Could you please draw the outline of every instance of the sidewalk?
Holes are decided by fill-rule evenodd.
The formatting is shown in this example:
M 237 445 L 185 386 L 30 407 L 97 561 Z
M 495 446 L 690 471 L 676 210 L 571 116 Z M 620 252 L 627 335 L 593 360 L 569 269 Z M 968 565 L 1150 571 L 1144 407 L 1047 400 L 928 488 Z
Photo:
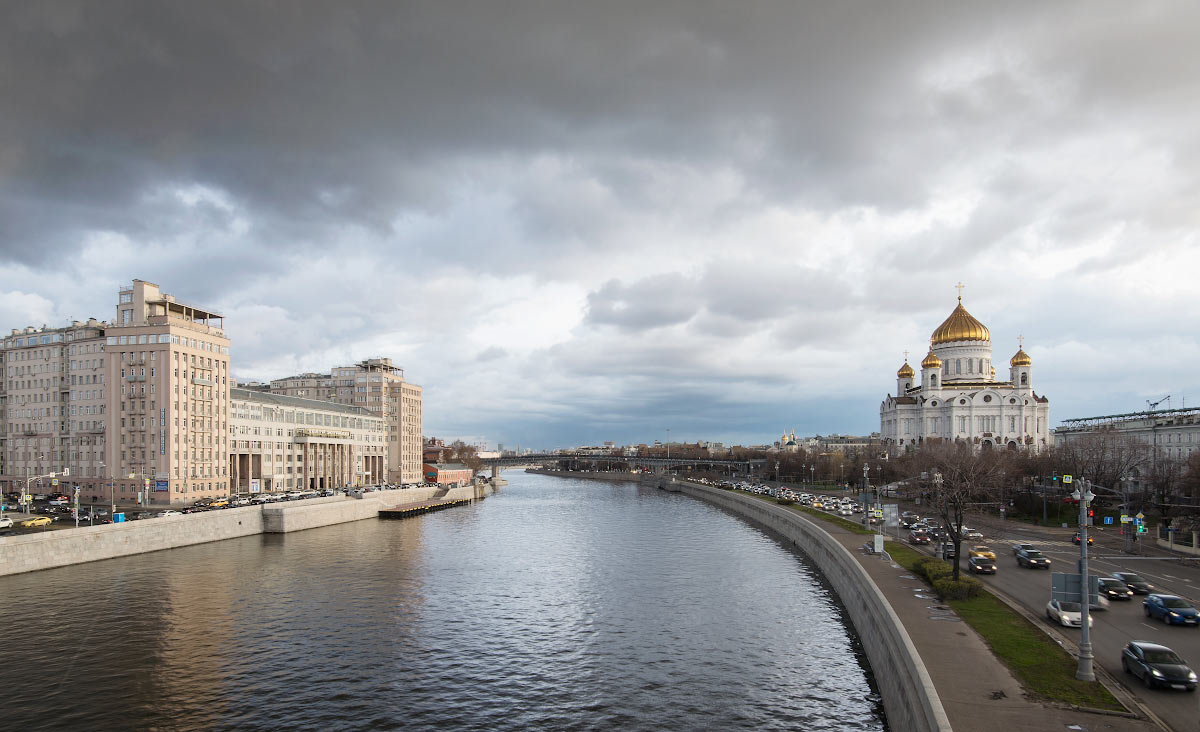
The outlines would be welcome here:
M 1011 672 L 992 652 L 970 626 L 960 620 L 948 606 L 941 605 L 923 580 L 897 564 L 865 553 L 861 547 L 870 537 L 852 533 L 838 526 L 805 516 L 815 522 L 856 556 L 898 615 L 925 664 L 953 728 L 962 732 L 1004 732 L 1040 730 L 1125 730 L 1147 732 L 1161 729 L 1150 721 L 1078 710 L 1028 698 Z M 874 669 L 876 675 L 887 673 L 888 669 Z

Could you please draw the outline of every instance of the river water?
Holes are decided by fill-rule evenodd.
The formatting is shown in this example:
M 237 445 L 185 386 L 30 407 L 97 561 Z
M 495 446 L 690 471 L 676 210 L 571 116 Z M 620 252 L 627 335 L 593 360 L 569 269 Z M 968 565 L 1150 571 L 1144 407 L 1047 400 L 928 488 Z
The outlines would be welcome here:
M 481 503 L 401 521 L 362 521 L 283 536 L 260 536 L 0 578 L 0 614 L 5 630 L 0 670 L 0 728 L 16 730 L 532 730 L 882 730 L 886 725 L 864 658 L 836 597 L 805 558 L 763 532 L 698 500 L 633 484 L 576 480 L 509 472 L 510 485 Z

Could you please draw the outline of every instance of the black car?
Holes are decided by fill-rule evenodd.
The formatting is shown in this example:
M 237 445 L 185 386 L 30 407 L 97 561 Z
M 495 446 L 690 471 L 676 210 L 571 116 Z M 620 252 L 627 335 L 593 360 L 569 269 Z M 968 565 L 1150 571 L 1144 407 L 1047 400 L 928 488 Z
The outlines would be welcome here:
M 1118 579 L 1114 578 L 1101 578 L 1098 580 L 1099 588 L 1099 594 L 1112 600 L 1131 600 L 1134 593 L 1125 583 Z
M 1036 569 L 1039 568 L 1050 569 L 1051 560 L 1043 555 L 1037 549 L 1023 549 L 1017 552 L 1016 558 L 1019 566 Z
M 1197 674 L 1189 668 L 1183 660 L 1169 648 L 1147 641 L 1133 640 L 1122 650 L 1122 666 L 1124 671 L 1141 679 L 1147 688 L 1161 686 L 1194 692 L 1197 685 Z
M 1149 594 L 1153 589 L 1152 585 L 1135 573 L 1127 572 L 1115 572 L 1112 576 L 1125 584 L 1136 594 Z
M 983 557 L 973 556 L 968 559 L 968 568 L 976 574 L 996 574 L 996 565 L 994 560 Z

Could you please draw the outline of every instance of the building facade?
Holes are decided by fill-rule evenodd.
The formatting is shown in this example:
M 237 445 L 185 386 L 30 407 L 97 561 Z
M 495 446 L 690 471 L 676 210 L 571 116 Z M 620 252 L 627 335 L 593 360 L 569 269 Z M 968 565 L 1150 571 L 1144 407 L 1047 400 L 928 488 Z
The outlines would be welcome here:
M 403 369 L 393 365 L 390 358 L 371 358 L 353 365 L 334 367 L 329 375 L 308 373 L 271 381 L 270 393 L 313 399 L 320 399 L 365 409 L 383 419 L 387 429 L 386 481 L 392 483 L 418 483 L 422 481 L 422 459 L 423 401 L 422 388 L 405 380 Z
M 917 380 L 915 371 L 906 360 L 897 372 L 896 393 L 887 397 L 880 406 L 881 439 L 886 446 L 904 448 L 914 447 L 928 441 L 963 441 L 979 446 L 998 446 L 1043 450 L 1051 444 L 1049 425 L 1049 400 L 1034 392 L 1031 359 L 1021 345 L 1009 361 L 1008 380 L 997 380 L 992 361 L 992 345 L 989 330 L 965 310 L 960 294 L 958 304 L 947 319 L 931 334 L 929 351 L 921 363 L 921 378 Z
M 363 408 L 248 389 L 232 388 L 231 393 L 230 442 L 230 494 L 336 489 L 349 486 L 376 485 L 386 481 L 387 433 L 383 419 Z
M 458 463 L 433 463 L 423 465 L 424 481 L 441 485 L 459 485 L 467 483 L 472 480 L 474 473 L 469 467 Z
M 1146 478 L 1159 470 L 1185 466 L 1195 452 L 1200 451 L 1200 408 L 1180 408 L 1098 416 L 1065 420 L 1055 431 L 1055 439 L 1065 444 L 1093 438 L 1113 436 L 1129 439 L 1139 447 L 1137 464 L 1130 467 L 1128 477 L 1131 488 L 1140 488 Z

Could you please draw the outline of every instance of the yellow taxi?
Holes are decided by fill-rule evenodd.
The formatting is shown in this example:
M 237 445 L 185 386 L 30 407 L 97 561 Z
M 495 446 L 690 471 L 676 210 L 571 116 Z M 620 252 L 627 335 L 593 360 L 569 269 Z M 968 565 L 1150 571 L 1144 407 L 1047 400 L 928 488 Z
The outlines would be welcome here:
M 48 525 L 52 523 L 51 517 L 44 516 L 39 516 L 17 522 L 17 526 L 24 528 L 30 528 Z
M 971 548 L 969 552 L 969 556 L 974 557 L 978 557 L 992 560 L 996 560 L 996 556 L 995 552 L 985 545 L 976 545 Z

